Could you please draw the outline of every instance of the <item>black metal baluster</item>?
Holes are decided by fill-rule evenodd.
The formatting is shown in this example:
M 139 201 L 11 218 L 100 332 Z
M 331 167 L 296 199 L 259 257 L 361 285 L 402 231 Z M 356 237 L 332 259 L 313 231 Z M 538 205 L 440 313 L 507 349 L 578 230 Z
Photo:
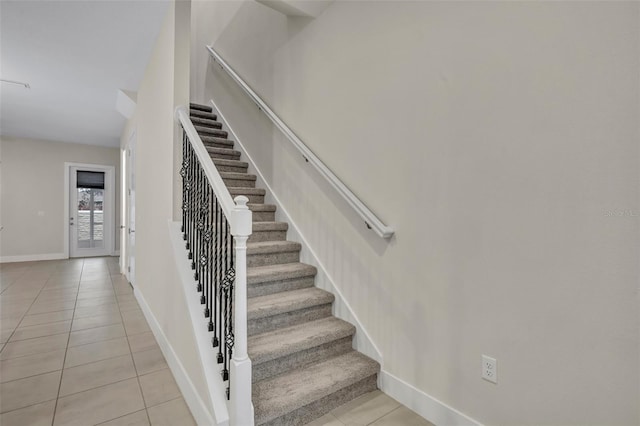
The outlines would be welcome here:
M 209 316 L 208 331 L 213 333 L 214 329 L 213 317 L 215 317 L 214 304 L 215 293 L 213 290 L 214 268 L 215 258 L 214 251 L 215 253 L 214 244 L 214 230 L 216 214 L 217 200 L 214 192 L 211 188 L 210 209 L 210 221 L 211 243 L 209 246 L 209 256 L 210 258 L 208 276 L 208 283 L 209 301 L 208 299 Z
M 203 256 L 201 275 L 203 283 L 205 298 L 205 305 L 204 314 L 205 318 L 209 318 L 210 314 L 208 302 L 210 298 L 208 281 L 209 275 L 209 267 L 210 255 L 209 251 L 210 245 L 210 205 L 209 200 L 211 189 L 205 175 L 205 194 L 203 206 L 204 222 L 204 232 L 203 237 L 204 239 Z
M 223 254 L 224 256 L 223 222 L 225 219 L 221 208 L 219 218 L 217 225 L 218 227 L 218 236 L 219 250 L 217 254 L 218 266 L 218 279 L 217 283 L 218 303 L 218 351 L 217 360 L 218 364 L 222 364 L 224 359 L 222 351 L 223 351 L 224 339 L 224 322 L 223 318 L 224 300 L 223 278 L 225 273 L 224 269 Z

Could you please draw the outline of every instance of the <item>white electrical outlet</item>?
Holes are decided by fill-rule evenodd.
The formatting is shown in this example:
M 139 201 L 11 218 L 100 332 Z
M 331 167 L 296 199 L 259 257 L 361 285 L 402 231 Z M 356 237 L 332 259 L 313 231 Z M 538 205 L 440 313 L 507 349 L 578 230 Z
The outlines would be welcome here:
M 497 360 L 493 358 L 489 357 L 485 355 L 482 355 L 482 378 L 486 380 L 497 384 Z

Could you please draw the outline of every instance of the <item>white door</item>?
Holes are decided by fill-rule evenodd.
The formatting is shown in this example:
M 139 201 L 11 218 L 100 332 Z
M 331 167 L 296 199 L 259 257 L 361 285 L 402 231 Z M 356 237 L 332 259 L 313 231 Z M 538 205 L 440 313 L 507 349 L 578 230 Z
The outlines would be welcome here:
M 105 168 L 86 166 L 71 166 L 69 170 L 69 198 L 70 202 L 69 211 L 69 239 L 70 257 L 106 256 L 111 254 L 113 227 L 113 220 L 111 212 L 113 208 L 111 204 L 113 199 L 111 192 L 116 189 L 112 187 L 112 168 Z
M 135 197 L 136 193 L 135 166 L 135 156 L 136 134 L 135 132 L 131 135 L 127 149 L 127 163 L 128 167 L 127 186 L 128 184 L 127 192 L 128 222 L 126 230 L 128 241 L 127 247 L 128 263 L 127 273 L 126 275 L 129 282 L 133 285 L 135 285 Z

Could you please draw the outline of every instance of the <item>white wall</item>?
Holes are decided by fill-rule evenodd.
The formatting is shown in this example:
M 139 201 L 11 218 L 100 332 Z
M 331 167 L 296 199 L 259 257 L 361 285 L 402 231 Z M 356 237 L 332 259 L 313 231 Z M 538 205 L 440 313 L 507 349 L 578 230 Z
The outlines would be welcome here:
M 174 166 L 174 134 L 176 125 L 173 116 L 176 104 L 185 104 L 188 100 L 188 66 L 176 63 L 181 49 L 187 48 L 186 60 L 188 64 L 188 39 L 180 36 L 180 30 L 189 33 L 188 23 L 179 22 L 184 15 L 189 16 L 188 2 L 171 2 L 138 92 L 136 114 L 128 121 L 121 139 L 121 146 L 126 146 L 132 131 L 136 131 L 135 173 L 136 179 L 136 198 L 135 293 L 148 308 L 153 318 L 148 318 L 163 334 L 161 348 L 170 347 L 187 375 L 176 377 L 179 383 L 191 382 L 195 391 L 205 403 L 210 402 L 206 408 L 210 412 L 211 406 L 192 327 L 169 238 L 168 223 L 173 220 L 175 171 Z M 190 405 L 194 400 L 187 397 L 187 401 Z M 173 370 L 174 375 L 181 373 L 177 370 Z
M 639 3 L 628 2 L 335 2 L 317 19 L 289 18 L 255 2 L 193 2 L 192 100 L 204 101 L 214 97 L 264 174 L 382 352 L 384 370 L 479 421 L 488 424 L 592 424 L 627 425 L 640 423 L 638 231 L 639 50 Z M 397 234 L 389 243 L 378 239 L 288 145 L 230 79 L 210 64 L 203 44 L 212 44 L 314 151 Z M 481 354 L 498 358 L 498 385 L 480 379 Z
M 65 192 L 65 162 L 85 163 L 114 166 L 116 184 L 115 226 L 114 232 L 115 250 L 119 249 L 119 153 L 119 149 L 89 145 L 6 137 L 1 137 L 0 142 L 0 153 L 1 157 L 0 174 L 1 190 L 0 205 L 3 230 L 0 235 L 0 256 L 4 259 L 21 258 L 28 259 L 63 257 L 65 240 L 64 230 L 65 216 L 64 196 Z

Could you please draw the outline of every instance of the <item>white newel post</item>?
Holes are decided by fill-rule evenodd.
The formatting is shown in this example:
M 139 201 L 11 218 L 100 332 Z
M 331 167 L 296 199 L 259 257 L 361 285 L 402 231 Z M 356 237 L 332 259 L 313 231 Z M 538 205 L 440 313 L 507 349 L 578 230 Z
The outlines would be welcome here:
M 235 260 L 236 270 L 235 286 L 234 325 L 235 340 L 232 359 L 230 364 L 230 420 L 232 426 L 254 426 L 254 412 L 251 398 L 252 394 L 252 372 L 251 361 L 248 356 L 247 341 L 247 262 L 246 255 L 248 238 L 252 232 L 252 213 L 247 206 L 248 198 L 244 196 L 239 196 L 234 199 L 236 204 L 231 223 L 231 231 L 234 238 L 236 258 Z

